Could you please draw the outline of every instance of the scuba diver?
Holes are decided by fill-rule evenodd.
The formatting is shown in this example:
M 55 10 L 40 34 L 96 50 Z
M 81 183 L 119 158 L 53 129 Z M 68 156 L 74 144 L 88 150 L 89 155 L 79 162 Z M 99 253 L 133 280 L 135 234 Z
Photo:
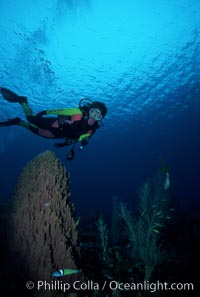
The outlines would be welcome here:
M 33 133 L 45 138 L 52 139 L 60 139 L 65 138 L 64 143 L 55 143 L 54 146 L 59 148 L 70 145 L 74 145 L 67 155 L 67 160 L 73 160 L 75 153 L 75 146 L 77 142 L 82 143 L 78 150 L 82 150 L 84 146 L 88 144 L 89 139 L 102 124 L 102 120 L 105 116 L 107 112 L 107 108 L 104 103 L 97 101 L 91 101 L 90 99 L 86 98 L 81 99 L 79 103 L 79 108 L 67 108 L 55 110 L 44 110 L 34 115 L 28 104 L 27 97 L 18 95 L 9 89 L 0 87 L 0 92 L 4 99 L 12 103 L 19 103 L 22 107 L 28 122 L 24 121 L 18 117 L 7 120 L 0 123 L 0 126 L 4 126 L 18 125 L 27 129 Z

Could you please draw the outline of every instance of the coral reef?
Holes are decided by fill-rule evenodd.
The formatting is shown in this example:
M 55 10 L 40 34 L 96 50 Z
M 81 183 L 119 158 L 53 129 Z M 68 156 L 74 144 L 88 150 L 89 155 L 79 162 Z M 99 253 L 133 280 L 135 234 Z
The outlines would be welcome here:
M 13 198 L 12 198 L 8 224 L 9 228 L 9 240 L 11 244 L 11 248 L 10 252 L 15 262 L 16 273 L 18 274 L 23 282 L 28 280 L 35 281 L 41 280 L 52 281 L 52 272 L 58 269 L 66 268 L 77 269 L 76 261 L 79 261 L 80 255 L 78 245 L 78 239 L 77 224 L 73 216 L 74 208 L 69 199 L 70 195 L 69 186 L 69 176 L 64 167 L 51 151 L 46 151 L 38 156 L 27 164 L 19 178 Z M 70 282 L 75 278 L 77 279 L 77 275 L 63 277 L 65 281 Z M 48 296 L 47 291 L 40 294 L 37 291 L 36 296 Z M 54 296 L 52 292 L 48 292 L 50 296 Z

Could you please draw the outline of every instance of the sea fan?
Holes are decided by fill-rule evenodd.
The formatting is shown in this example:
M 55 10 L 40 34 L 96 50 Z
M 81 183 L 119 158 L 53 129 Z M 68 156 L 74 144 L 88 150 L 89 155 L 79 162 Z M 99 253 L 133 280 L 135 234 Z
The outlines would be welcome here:
M 162 246 L 162 231 L 166 226 L 167 220 L 170 220 L 170 200 L 168 192 L 163 190 L 163 178 L 162 173 L 159 173 L 152 181 L 144 183 L 139 192 L 139 199 L 137 213 L 133 215 L 131 211 L 127 209 L 127 206 L 123 204 L 120 205 L 120 211 L 119 213 L 124 223 L 124 235 L 129 240 L 131 249 L 131 255 L 137 265 L 140 269 L 145 271 L 145 280 L 149 280 L 155 268 L 154 267 L 166 259 L 166 255 Z

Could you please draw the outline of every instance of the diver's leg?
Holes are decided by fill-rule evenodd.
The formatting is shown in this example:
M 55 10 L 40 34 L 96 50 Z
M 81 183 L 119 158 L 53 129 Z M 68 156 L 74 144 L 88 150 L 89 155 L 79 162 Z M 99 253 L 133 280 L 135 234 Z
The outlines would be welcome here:
M 14 125 L 17 125 L 21 122 L 21 118 L 18 117 L 4 121 L 0 122 L 0 126 L 2 127 L 6 127 Z
M 39 133 L 39 129 L 38 127 L 27 122 L 21 120 L 18 125 L 24 128 L 29 130 L 35 134 L 37 135 L 41 135 Z
M 30 124 L 28 124 L 28 129 L 32 131 L 33 133 L 37 134 L 42 137 L 47 138 L 57 138 L 57 137 L 59 133 L 59 129 L 57 128 L 52 127 L 56 120 L 54 117 L 50 117 L 46 118 L 40 117 L 33 115 L 29 115 L 28 117 L 27 115 L 27 120 L 28 120 Z M 20 125 L 22 125 L 21 123 Z M 25 128 L 27 128 L 26 126 Z
M 38 135 L 39 135 L 39 128 L 37 126 L 30 124 L 27 122 L 21 120 L 21 118 L 17 117 L 15 118 L 1 122 L 0 123 L 0 127 L 6 127 L 14 125 L 18 125 L 29 130 L 34 133 Z
M 0 121 L 0 126 L 3 127 L 3 126 L 6 127 L 14 125 L 18 125 L 27 129 L 31 130 L 33 133 L 38 134 L 39 134 L 38 129 L 38 127 L 34 125 L 30 124 L 27 122 L 21 120 L 21 118 L 17 117 L 12 119 L 11 119 L 1 122 Z
M 35 125 L 27 123 L 27 122 L 22 121 L 18 124 L 21 126 L 29 130 L 35 134 L 44 138 L 52 139 L 56 138 L 55 134 L 49 129 L 45 129 L 40 127 L 38 127 Z
M 28 104 L 24 102 L 22 103 L 21 104 L 21 105 L 25 114 L 26 118 L 31 115 L 33 115 L 33 113 L 31 109 L 28 105 Z
M 2 126 L 7 127 L 13 125 L 17 125 L 29 130 L 33 133 L 39 136 L 46 138 L 52 138 L 50 139 L 56 138 L 55 134 L 49 129 L 42 128 L 38 127 L 35 125 L 21 120 L 21 118 L 14 118 L 9 120 L 1 122 L 0 123 L 0 127 Z

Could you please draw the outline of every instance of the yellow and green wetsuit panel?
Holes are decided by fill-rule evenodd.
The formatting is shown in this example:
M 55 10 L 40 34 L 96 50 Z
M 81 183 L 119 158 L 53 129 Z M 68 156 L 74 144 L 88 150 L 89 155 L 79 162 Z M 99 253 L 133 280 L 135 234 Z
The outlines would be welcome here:
M 65 109 L 49 110 L 46 111 L 47 115 L 61 115 L 72 116 L 78 114 L 78 115 L 82 115 L 82 113 L 80 109 L 78 108 L 63 108 Z

